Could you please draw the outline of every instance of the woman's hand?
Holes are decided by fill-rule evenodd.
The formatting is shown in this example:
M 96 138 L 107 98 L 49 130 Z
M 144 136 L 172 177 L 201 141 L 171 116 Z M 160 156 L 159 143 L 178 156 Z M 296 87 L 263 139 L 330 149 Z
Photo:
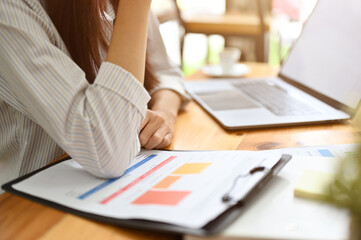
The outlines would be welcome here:
M 140 132 L 139 139 L 142 147 L 149 149 L 160 149 L 168 146 L 171 142 L 174 136 L 174 127 L 176 120 L 177 116 L 169 112 L 161 110 L 148 110 L 145 118 L 141 124 L 140 128 Z

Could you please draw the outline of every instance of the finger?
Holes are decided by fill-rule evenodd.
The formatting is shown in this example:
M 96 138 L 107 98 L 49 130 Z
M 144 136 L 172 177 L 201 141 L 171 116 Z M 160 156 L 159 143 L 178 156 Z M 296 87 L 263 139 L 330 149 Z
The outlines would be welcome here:
M 140 133 L 139 138 L 140 142 L 142 147 L 145 147 L 148 143 L 157 130 L 162 127 L 163 121 L 160 120 L 155 118 L 150 118 L 150 119 L 146 125 L 144 127 Z
M 143 147 L 148 143 L 150 139 L 153 135 L 157 129 L 155 129 L 149 126 L 149 124 L 147 124 L 140 133 L 139 138 L 142 148 Z
M 155 149 L 161 149 L 171 144 L 171 142 L 173 139 L 173 135 L 170 133 L 168 133 L 163 139 L 163 140 L 160 144 L 155 147 Z
M 157 146 L 162 143 L 163 139 L 164 139 L 168 132 L 165 128 L 159 128 L 149 139 L 149 140 L 145 145 L 144 147 L 147 149 L 152 149 L 156 147 Z

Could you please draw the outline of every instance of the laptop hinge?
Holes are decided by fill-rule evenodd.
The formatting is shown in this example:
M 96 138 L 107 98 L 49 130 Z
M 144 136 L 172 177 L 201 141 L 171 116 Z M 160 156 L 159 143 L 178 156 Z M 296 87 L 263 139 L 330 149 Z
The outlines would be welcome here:
M 320 93 L 304 85 L 289 78 L 285 76 L 280 73 L 278 77 L 289 84 L 305 92 L 312 96 L 329 105 L 348 114 L 352 117 L 353 117 L 356 112 L 356 110 L 360 107 L 361 103 L 361 100 L 359 103 L 357 108 L 355 109 L 348 106 L 323 94 Z

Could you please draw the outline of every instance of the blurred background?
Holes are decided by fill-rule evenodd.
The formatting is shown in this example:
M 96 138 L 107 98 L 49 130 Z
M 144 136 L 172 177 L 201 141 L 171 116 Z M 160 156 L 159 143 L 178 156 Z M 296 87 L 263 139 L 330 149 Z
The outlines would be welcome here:
M 304 24 L 318 0 L 153 0 L 152 5 L 153 11 L 157 16 L 161 24 L 160 29 L 170 58 L 181 66 L 186 76 L 193 73 L 206 64 L 219 64 L 219 54 L 225 46 L 236 47 L 242 50 L 241 61 L 251 61 L 266 62 L 277 67 L 287 55 L 290 48 L 301 32 Z

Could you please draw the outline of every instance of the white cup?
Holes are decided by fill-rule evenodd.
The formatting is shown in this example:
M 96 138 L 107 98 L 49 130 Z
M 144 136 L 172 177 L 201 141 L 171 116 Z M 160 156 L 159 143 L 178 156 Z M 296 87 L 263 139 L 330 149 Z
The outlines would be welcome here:
M 221 51 L 219 56 L 220 60 L 220 64 L 223 72 L 223 74 L 231 74 L 234 66 L 239 60 L 241 56 L 241 50 L 237 48 L 230 47 L 226 47 L 223 51 Z

